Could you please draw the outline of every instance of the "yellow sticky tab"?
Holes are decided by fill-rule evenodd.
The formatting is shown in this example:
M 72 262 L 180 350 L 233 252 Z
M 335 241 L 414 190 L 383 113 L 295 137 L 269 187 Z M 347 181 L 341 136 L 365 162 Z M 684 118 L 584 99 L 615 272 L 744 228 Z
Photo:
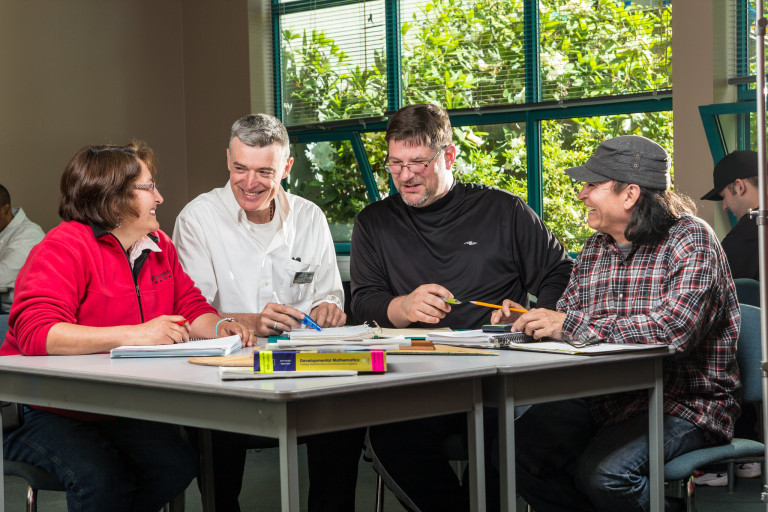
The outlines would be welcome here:
M 259 373 L 273 373 L 273 362 L 272 351 L 258 351 L 259 356 L 260 366 Z

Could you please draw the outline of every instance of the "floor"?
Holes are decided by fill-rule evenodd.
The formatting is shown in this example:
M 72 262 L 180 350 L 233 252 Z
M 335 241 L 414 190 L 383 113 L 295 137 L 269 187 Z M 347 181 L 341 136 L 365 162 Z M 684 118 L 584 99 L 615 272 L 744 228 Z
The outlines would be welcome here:
M 279 466 L 277 448 L 252 451 L 248 456 L 243 488 L 240 498 L 242 511 L 275 512 L 280 511 Z M 768 511 L 766 505 L 761 504 L 761 479 L 739 479 L 734 494 L 729 494 L 727 487 L 697 487 L 697 499 L 696 503 L 698 512 L 749 512 Z M 369 463 L 361 459 L 356 506 L 359 511 L 375 511 L 375 494 L 376 476 Z M 11 477 L 5 477 L 5 512 L 23 512 L 26 487 L 22 480 Z M 42 492 L 39 496 L 39 512 L 66 512 L 66 505 L 63 493 Z M 306 510 L 307 476 L 305 446 L 299 445 L 301 511 Z M 186 512 L 202 512 L 200 495 L 195 482 L 186 491 Z M 385 495 L 385 511 L 390 512 L 401 512 L 405 510 L 388 491 Z

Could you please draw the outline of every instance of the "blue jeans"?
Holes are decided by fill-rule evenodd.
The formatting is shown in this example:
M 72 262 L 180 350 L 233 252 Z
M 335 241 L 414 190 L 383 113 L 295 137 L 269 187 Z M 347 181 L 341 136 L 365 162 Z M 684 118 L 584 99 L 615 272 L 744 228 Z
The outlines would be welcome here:
M 648 414 L 642 414 L 622 423 L 605 427 L 594 422 L 590 413 L 588 400 L 571 400 L 533 406 L 515 423 L 516 443 L 516 467 L 518 491 L 537 512 L 594 511 L 648 511 L 650 507 L 650 495 L 648 453 Z M 663 454 L 665 462 L 677 456 L 706 446 L 707 442 L 702 432 L 689 421 L 665 414 L 663 424 L 664 439 Z
M 126 418 L 107 419 L 103 421 L 81 421 L 45 411 L 26 408 L 23 425 L 8 435 L 4 441 L 4 454 L 7 459 L 30 463 L 56 475 L 65 486 L 68 510 L 81 512 L 158 511 L 174 497 L 185 490 L 197 473 L 198 464 L 196 451 L 180 437 L 180 427 Z

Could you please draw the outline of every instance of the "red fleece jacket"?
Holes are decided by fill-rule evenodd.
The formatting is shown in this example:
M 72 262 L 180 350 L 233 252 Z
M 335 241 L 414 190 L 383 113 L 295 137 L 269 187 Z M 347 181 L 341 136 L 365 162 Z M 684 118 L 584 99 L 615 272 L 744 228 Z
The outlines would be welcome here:
M 200 314 L 217 312 L 207 302 L 189 276 L 183 271 L 170 238 L 161 231 L 151 234 L 163 252 L 150 252 L 140 269 L 135 284 L 129 261 L 118 240 L 109 233 L 79 222 L 64 222 L 50 231 L 31 252 L 16 281 L 15 295 L 9 318 L 9 330 L 0 349 L 0 356 L 20 354 L 31 355 L 47 355 L 46 338 L 51 327 L 60 322 L 99 327 L 140 324 L 161 315 L 183 315 L 191 324 Z

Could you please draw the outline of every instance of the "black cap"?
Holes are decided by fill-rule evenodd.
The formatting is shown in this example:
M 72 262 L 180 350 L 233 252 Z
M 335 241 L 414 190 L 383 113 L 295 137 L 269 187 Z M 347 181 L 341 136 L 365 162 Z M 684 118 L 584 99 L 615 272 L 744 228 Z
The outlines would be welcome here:
M 742 179 L 757 176 L 758 160 L 758 156 L 756 152 L 747 150 L 737 150 L 727 155 L 723 158 L 715 165 L 713 175 L 714 188 L 700 198 L 703 200 L 709 200 L 718 201 L 723 199 L 721 192 L 728 184 L 732 183 L 737 179 Z
M 576 181 L 589 182 L 597 182 L 611 180 L 640 185 L 646 188 L 664 190 L 669 189 L 671 183 L 670 176 L 670 160 L 666 151 L 657 143 L 641 136 L 631 135 L 612 138 L 601 143 L 590 158 L 583 165 L 566 169 L 565 172 Z

